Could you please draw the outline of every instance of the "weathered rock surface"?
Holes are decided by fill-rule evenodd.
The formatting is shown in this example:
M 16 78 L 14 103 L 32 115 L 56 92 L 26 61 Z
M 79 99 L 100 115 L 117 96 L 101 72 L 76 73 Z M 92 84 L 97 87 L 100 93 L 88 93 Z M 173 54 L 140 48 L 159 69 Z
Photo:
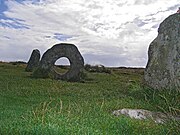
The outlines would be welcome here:
M 159 28 L 158 31 L 158 36 L 152 42 L 149 47 L 148 56 L 149 57 L 147 65 L 145 71 L 145 75 L 144 77 L 146 84 L 155 89 L 176 89 L 180 91 L 180 14 L 177 14 L 177 13 L 172 15 L 167 18 L 161 23 Z
M 71 44 L 61 43 L 62 44 L 57 44 L 55 45 L 51 48 L 46 51 L 42 57 L 40 64 L 38 68 L 33 74 L 34 77 L 38 77 L 43 78 L 51 77 L 55 79 L 65 80 L 70 81 L 79 81 L 81 78 L 81 74 L 84 68 L 84 60 L 78 49 L 75 45 Z M 61 74 L 56 71 L 54 67 L 55 62 L 62 57 L 66 57 L 70 62 L 70 69 L 65 74 Z
M 91 72 L 104 73 L 109 73 L 110 75 L 111 71 L 111 70 L 102 65 L 97 65 L 93 66 L 88 64 L 85 65 L 85 70 Z
M 125 108 L 123 109 L 117 110 L 113 112 L 113 115 L 118 116 L 123 115 L 127 116 L 131 118 L 142 120 L 149 119 L 153 120 L 156 123 L 164 123 L 169 120 L 171 119 L 179 121 L 180 119 L 179 117 L 174 117 L 169 115 L 169 116 L 163 113 L 159 112 L 152 112 L 147 110 L 141 109 L 129 109 Z
M 40 51 L 38 49 L 34 49 L 32 52 L 32 53 L 29 60 L 26 69 L 25 67 L 25 71 L 30 72 L 31 72 L 37 68 L 39 64 L 40 58 Z

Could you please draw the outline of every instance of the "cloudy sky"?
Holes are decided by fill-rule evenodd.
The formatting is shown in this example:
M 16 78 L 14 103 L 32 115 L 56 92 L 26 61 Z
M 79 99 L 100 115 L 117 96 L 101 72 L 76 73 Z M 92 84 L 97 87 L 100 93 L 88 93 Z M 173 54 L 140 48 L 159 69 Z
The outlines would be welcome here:
M 150 42 L 157 36 L 157 30 L 159 25 L 165 18 L 174 13 L 175 13 L 180 5 L 179 0 L 0 0 L 0 61 L 28 61 L 28 60 L 33 49 L 39 49 L 42 54 L 49 48 L 58 43 L 65 42 L 75 44 L 79 49 L 85 60 L 85 63 L 92 64 L 102 64 L 106 66 L 120 66 L 143 67 L 147 64 L 147 53 Z

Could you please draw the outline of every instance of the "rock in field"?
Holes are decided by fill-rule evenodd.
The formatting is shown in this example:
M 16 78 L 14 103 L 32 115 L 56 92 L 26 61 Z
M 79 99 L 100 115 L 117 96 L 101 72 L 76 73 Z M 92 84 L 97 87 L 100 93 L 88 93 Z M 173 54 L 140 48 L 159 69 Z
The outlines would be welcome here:
M 34 49 L 32 52 L 32 53 L 29 60 L 26 69 L 25 67 L 25 71 L 30 72 L 31 72 L 37 68 L 39 64 L 40 58 L 40 51 L 38 49 Z
M 149 119 L 153 120 L 156 123 L 161 123 L 161 124 L 166 122 L 167 121 L 171 119 L 178 121 L 180 120 L 180 118 L 178 117 L 174 117 L 171 115 L 167 115 L 163 113 L 159 112 L 152 112 L 147 110 L 141 109 L 129 109 L 125 108 L 123 109 L 117 110 L 113 112 L 113 115 L 118 116 L 123 115 L 127 116 L 131 118 L 142 120 Z
M 158 31 L 158 35 L 152 42 L 149 47 L 148 56 L 149 57 L 147 65 L 145 71 L 144 79 L 146 84 L 155 89 L 176 89 L 180 91 L 180 14 L 177 14 L 177 13 L 170 16 L 163 21 L 160 25 Z
M 55 79 L 57 79 L 69 81 L 80 81 L 83 69 L 84 69 L 84 60 L 78 49 L 75 45 L 71 44 L 64 43 L 60 43 L 55 45 L 51 48 L 46 51 L 43 55 L 38 68 L 33 74 L 34 77 L 38 77 L 43 78 L 51 77 Z M 70 69 L 65 74 L 61 74 L 56 71 L 54 67 L 55 62 L 62 57 L 66 57 L 69 60 L 70 64 Z

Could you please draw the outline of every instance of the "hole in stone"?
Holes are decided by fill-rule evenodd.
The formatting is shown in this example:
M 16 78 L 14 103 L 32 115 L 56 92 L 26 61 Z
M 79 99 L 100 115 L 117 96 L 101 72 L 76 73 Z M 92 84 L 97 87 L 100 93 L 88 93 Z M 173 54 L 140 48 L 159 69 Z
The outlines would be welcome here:
M 65 74 L 67 71 L 68 73 L 68 71 L 70 68 L 70 63 L 69 59 L 65 57 L 62 57 L 56 61 L 54 67 L 55 71 L 60 74 Z

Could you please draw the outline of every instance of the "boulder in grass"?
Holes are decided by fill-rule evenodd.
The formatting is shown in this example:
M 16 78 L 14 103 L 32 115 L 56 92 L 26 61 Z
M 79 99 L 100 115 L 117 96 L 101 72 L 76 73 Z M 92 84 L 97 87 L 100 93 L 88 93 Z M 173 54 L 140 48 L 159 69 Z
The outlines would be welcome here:
M 145 71 L 144 79 L 146 84 L 152 88 L 157 89 L 171 89 L 180 91 L 180 14 L 177 13 L 170 16 L 163 21 L 160 25 L 158 31 L 158 35 L 152 42 L 149 47 L 148 56 L 149 57 L 147 65 Z
M 119 110 L 113 111 L 113 115 L 118 116 L 124 115 L 125 116 L 129 117 L 133 119 L 137 119 L 142 120 L 148 119 L 152 120 L 156 123 L 160 123 L 162 124 L 168 121 L 169 120 L 173 120 L 180 121 L 180 117 L 176 117 L 171 115 L 169 115 L 159 112 L 153 112 L 148 110 L 140 109 L 133 109 L 123 108 L 125 109 L 121 109 Z
M 40 51 L 38 49 L 34 49 L 32 52 L 32 53 L 29 60 L 26 69 L 25 67 L 25 71 L 30 72 L 34 71 L 39 65 L 40 57 Z
M 51 48 L 46 51 L 42 57 L 38 69 L 33 72 L 33 76 L 39 78 L 46 78 L 50 77 L 54 79 L 60 80 L 73 81 L 80 81 L 81 79 L 81 75 L 83 74 L 84 64 L 84 60 L 78 49 L 75 45 L 66 43 L 62 43 L 54 45 L 52 48 Z M 63 57 L 64 57 L 68 59 L 70 63 L 70 68 L 65 74 L 61 74 L 56 71 L 54 67 L 56 61 Z

